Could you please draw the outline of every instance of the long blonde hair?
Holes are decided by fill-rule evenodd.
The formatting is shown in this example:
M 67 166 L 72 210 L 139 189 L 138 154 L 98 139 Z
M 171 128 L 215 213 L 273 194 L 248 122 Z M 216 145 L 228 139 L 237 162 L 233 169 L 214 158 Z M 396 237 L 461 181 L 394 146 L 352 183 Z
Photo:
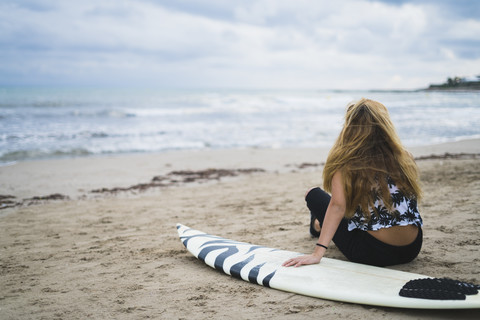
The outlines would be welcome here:
M 407 196 L 420 199 L 422 194 L 419 179 L 418 169 L 413 158 L 403 147 L 390 118 L 387 108 L 378 102 L 364 98 L 349 105 L 345 117 L 345 122 L 342 130 L 328 156 L 323 173 L 323 186 L 326 191 L 331 192 L 333 174 L 339 170 L 342 174 L 342 180 L 346 201 L 346 217 L 351 218 L 359 206 L 368 221 L 371 217 L 370 210 L 374 210 L 374 203 L 377 197 L 381 198 L 388 209 L 392 209 L 392 202 L 388 187 L 387 178 L 391 178 L 399 189 Z

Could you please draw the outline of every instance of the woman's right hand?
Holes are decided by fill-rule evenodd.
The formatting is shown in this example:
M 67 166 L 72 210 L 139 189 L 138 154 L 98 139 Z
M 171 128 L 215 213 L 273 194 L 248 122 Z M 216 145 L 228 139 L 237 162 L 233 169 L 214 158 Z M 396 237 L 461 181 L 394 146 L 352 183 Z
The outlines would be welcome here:
M 314 254 L 310 254 L 312 255 L 305 255 L 289 259 L 282 264 L 282 266 L 287 267 L 292 267 L 290 266 L 299 267 L 305 265 L 317 264 L 320 263 L 322 256 Z

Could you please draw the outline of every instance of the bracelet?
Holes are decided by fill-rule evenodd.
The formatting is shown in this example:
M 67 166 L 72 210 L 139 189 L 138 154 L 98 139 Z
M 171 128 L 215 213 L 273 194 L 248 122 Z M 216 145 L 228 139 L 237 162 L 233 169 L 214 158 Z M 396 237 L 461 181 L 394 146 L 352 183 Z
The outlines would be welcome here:
M 324 245 L 317 243 L 316 242 L 316 246 L 322 247 L 326 249 L 328 249 L 328 247 Z

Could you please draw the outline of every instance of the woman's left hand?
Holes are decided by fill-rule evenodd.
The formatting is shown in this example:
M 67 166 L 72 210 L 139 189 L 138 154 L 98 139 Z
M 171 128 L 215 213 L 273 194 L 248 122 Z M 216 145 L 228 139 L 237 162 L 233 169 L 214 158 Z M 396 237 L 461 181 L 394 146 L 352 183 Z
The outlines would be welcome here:
M 310 255 L 306 255 L 290 259 L 286 261 L 282 264 L 282 266 L 286 267 L 295 266 L 293 267 L 298 267 L 303 265 L 318 264 L 320 261 L 322 257 L 317 255 L 312 254 Z

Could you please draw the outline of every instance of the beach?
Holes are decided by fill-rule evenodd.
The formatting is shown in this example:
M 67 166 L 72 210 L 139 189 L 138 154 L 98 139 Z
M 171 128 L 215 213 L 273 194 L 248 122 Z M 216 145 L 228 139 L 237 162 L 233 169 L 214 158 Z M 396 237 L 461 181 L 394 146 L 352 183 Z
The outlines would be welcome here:
M 209 267 L 188 253 L 179 240 L 175 226 L 177 222 L 219 236 L 265 246 L 306 253 L 311 251 L 315 242 L 308 234 L 309 215 L 303 197 L 307 189 L 321 184 L 322 170 L 329 148 L 244 148 L 224 150 L 176 151 L 159 153 L 112 155 L 16 162 L 0 167 L 0 217 L 1 235 L 0 319 L 207 319 L 359 319 L 479 319 L 480 311 L 424 310 L 399 309 L 358 305 L 312 298 L 255 285 L 227 276 Z M 424 197 L 419 206 L 424 222 L 424 244 L 420 255 L 413 262 L 390 268 L 438 277 L 446 277 L 480 284 L 480 237 L 478 232 L 480 225 L 480 140 L 475 139 L 441 144 L 409 148 L 420 168 Z M 345 259 L 332 243 L 326 256 L 330 258 Z

